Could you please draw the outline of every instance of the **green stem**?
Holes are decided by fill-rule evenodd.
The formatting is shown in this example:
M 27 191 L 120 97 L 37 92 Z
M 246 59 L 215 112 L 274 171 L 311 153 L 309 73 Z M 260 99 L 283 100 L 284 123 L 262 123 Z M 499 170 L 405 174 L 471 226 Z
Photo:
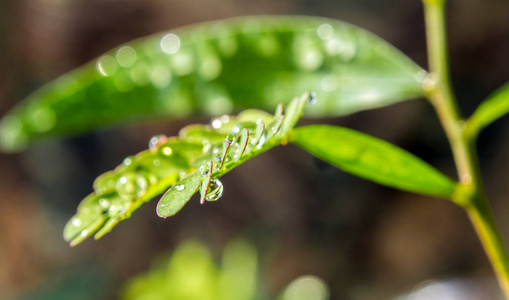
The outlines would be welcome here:
M 484 191 L 474 140 L 464 132 L 464 122 L 460 115 L 457 102 L 451 88 L 448 64 L 445 18 L 445 0 L 423 0 L 424 5 L 430 74 L 424 83 L 428 98 L 434 107 L 450 143 L 456 165 L 460 183 L 457 194 L 453 200 L 466 210 L 488 257 L 493 267 L 500 285 L 507 299 L 509 300 L 509 260 Z

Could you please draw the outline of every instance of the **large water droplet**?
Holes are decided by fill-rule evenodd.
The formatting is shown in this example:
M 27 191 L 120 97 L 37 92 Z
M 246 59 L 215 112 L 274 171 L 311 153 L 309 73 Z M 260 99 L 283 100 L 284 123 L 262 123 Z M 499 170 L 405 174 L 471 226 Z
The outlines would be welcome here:
M 175 189 L 178 191 L 182 191 L 186 188 L 185 187 L 183 184 L 179 184 L 175 186 Z
M 215 179 L 211 179 L 209 187 L 209 192 L 208 192 L 206 197 L 205 198 L 206 201 L 216 201 L 222 196 L 223 192 L 223 185 L 220 180 L 213 178 Z
M 148 145 L 149 149 L 156 149 L 158 146 L 167 141 L 167 136 L 163 135 L 155 135 L 151 138 L 150 139 Z

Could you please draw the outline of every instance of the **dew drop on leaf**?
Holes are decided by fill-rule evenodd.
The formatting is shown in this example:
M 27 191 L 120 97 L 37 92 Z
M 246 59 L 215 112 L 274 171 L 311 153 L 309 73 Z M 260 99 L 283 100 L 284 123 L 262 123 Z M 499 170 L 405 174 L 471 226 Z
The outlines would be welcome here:
M 134 161 L 134 157 L 132 156 L 128 156 L 130 157 L 126 157 L 123 162 L 122 164 L 127 167 L 128 166 L 132 165 L 133 161 Z
M 178 184 L 180 185 L 176 185 L 175 188 L 175 189 L 179 191 L 183 191 L 185 188 L 186 187 L 182 184 Z
M 167 146 L 163 146 L 165 147 L 162 147 L 161 152 L 163 155 L 168 156 L 172 155 L 173 151 L 171 147 Z
M 82 225 L 82 223 L 81 219 L 80 219 L 76 217 L 74 217 L 71 222 L 72 222 L 72 225 L 76 227 L 78 227 Z
M 310 91 L 309 96 L 307 100 L 307 103 L 311 104 L 315 104 L 317 101 L 316 97 L 316 93 L 315 92 L 311 92 Z
M 219 129 L 222 125 L 222 123 L 220 119 L 218 118 L 213 118 L 211 122 L 211 126 L 215 129 Z
M 214 178 L 215 179 L 211 179 L 209 187 L 209 191 L 205 199 L 207 201 L 216 201 L 222 196 L 223 192 L 223 184 L 218 179 Z
M 119 194 L 122 198 L 128 199 L 142 195 L 146 189 L 148 185 L 148 183 L 145 177 L 138 175 L 134 173 L 128 173 L 118 179 L 116 187 Z
M 99 201 L 99 205 L 104 209 L 108 209 L 110 207 L 110 203 L 109 200 L 105 199 L 106 198 L 101 198 Z
M 152 137 L 151 137 L 148 144 L 148 148 L 150 149 L 154 149 L 156 148 L 167 140 L 167 137 L 164 135 L 156 135 Z

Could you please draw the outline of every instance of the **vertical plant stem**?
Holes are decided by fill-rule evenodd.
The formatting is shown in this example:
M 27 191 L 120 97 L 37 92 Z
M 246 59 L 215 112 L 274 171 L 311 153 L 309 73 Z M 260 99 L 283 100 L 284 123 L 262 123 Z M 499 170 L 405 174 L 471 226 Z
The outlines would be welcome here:
M 423 0 L 425 16 L 429 66 L 431 72 L 423 84 L 428 98 L 434 107 L 450 143 L 457 169 L 460 184 L 459 191 L 453 200 L 466 210 L 486 253 L 493 267 L 500 285 L 507 299 L 509 300 L 509 260 L 484 191 L 474 140 L 464 132 L 464 122 L 460 115 L 457 102 L 451 88 L 448 64 L 445 18 L 445 0 Z

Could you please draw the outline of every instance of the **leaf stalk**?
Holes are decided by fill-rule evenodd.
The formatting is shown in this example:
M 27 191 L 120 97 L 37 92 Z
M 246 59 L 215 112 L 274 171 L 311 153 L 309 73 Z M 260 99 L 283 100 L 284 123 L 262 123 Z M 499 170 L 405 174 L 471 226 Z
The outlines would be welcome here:
M 453 200 L 465 209 L 475 229 L 483 247 L 491 263 L 505 297 L 509 300 L 509 260 L 491 209 L 486 197 L 480 171 L 474 137 L 465 130 L 465 122 L 461 116 L 456 99 L 452 90 L 451 86 L 448 62 L 447 45 L 445 19 L 445 0 L 423 0 L 425 17 L 429 67 L 431 72 L 424 82 L 424 87 L 427 97 L 435 109 L 450 144 L 456 165 L 459 180 L 458 191 Z

